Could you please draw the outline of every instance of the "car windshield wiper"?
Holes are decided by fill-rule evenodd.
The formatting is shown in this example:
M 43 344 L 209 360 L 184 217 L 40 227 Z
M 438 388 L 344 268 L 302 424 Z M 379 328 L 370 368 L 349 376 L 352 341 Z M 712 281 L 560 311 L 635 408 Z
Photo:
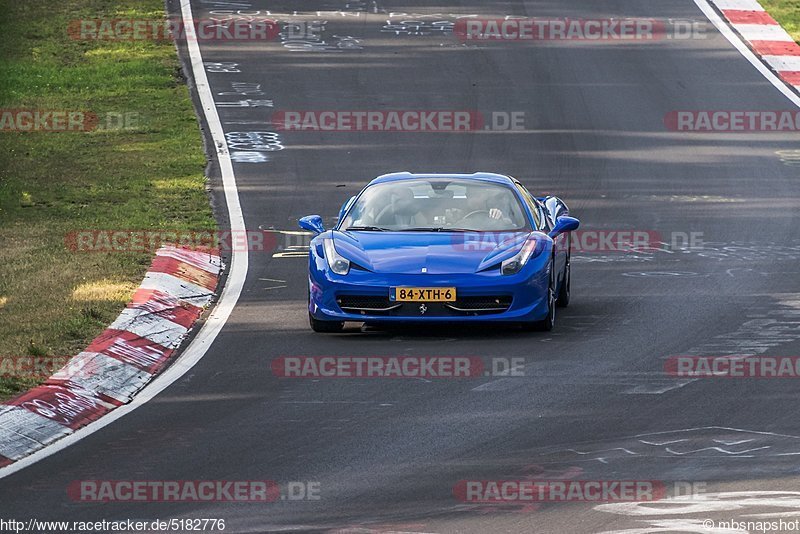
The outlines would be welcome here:
M 375 226 L 350 226 L 343 231 L 376 231 L 381 232 L 386 231 L 390 231 L 389 229 Z

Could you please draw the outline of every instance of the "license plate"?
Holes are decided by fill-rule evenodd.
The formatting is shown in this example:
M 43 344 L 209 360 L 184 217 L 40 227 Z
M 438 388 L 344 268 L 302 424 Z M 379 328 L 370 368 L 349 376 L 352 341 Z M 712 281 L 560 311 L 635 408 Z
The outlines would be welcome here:
M 394 300 L 400 302 L 452 302 L 456 300 L 456 288 L 452 287 L 419 288 L 417 287 L 396 287 L 394 290 Z

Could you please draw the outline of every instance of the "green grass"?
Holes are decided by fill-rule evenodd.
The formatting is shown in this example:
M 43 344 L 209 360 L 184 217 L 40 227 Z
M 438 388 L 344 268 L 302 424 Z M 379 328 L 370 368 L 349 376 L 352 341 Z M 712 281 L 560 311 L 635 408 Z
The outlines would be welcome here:
M 0 0 L 0 109 L 84 110 L 103 117 L 108 113 L 130 113 L 139 120 L 133 128 L 84 132 L 0 132 L 0 357 L 32 355 L 64 356 L 78 353 L 117 316 L 144 275 L 152 255 L 148 253 L 75 253 L 64 247 L 65 233 L 85 229 L 214 229 L 215 225 L 204 186 L 205 161 L 199 130 L 186 86 L 181 80 L 175 48 L 170 42 L 82 41 L 68 37 L 68 22 L 79 19 L 163 19 L 163 0 Z M 27 378 L 0 376 L 0 400 L 35 383 Z
M 796 41 L 800 42 L 800 0 L 760 0 L 761 5 L 771 14 L 792 37 Z

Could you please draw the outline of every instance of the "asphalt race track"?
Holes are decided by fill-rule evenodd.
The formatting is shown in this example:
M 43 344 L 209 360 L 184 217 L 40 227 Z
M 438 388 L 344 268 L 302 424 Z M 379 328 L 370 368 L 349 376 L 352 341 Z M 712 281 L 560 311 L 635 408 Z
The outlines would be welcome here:
M 364 329 L 350 322 L 342 335 L 313 335 L 306 320 L 306 260 L 301 247 L 250 253 L 243 296 L 211 349 L 190 372 L 141 408 L 70 447 L 0 481 L 0 508 L 16 517 L 60 520 L 225 518 L 228 532 L 306 531 L 333 532 L 730 532 L 700 529 L 703 519 L 797 518 L 800 486 L 800 397 L 795 379 L 677 379 L 664 371 L 672 355 L 800 354 L 800 240 L 796 229 L 800 204 L 800 168 L 790 158 L 799 138 L 793 133 L 692 133 L 669 131 L 663 118 L 675 110 L 792 110 L 794 106 L 711 25 L 692 0 L 444 1 L 383 0 L 378 2 L 241 0 L 218 3 L 192 0 L 195 19 L 237 9 L 284 20 L 328 22 L 319 30 L 326 44 L 292 49 L 290 42 L 202 42 L 201 49 L 223 127 L 235 153 L 234 167 L 247 228 L 295 232 L 298 217 L 319 212 L 330 225 L 343 202 L 375 176 L 392 171 L 509 173 L 533 191 L 560 195 L 588 231 L 637 230 L 660 236 L 658 248 L 636 251 L 578 251 L 572 257 L 572 304 L 559 312 L 553 333 L 529 333 L 511 328 Z M 651 18 L 692 20 L 707 26 L 705 38 L 651 41 L 462 43 L 436 26 L 411 27 L 403 20 L 451 21 L 470 14 L 485 17 Z M 458 481 L 535 479 L 652 480 L 693 484 L 704 491 L 694 509 L 584 502 L 489 505 L 463 502 L 453 495 Z M 270 114 L 282 110 L 476 110 L 483 114 L 524 112 L 524 130 L 465 132 L 279 131 L 281 150 L 247 150 L 265 141 L 251 133 L 271 131 Z M 279 379 L 269 367 L 276 356 L 521 356 L 525 375 L 468 379 Z M 318 483 L 320 499 L 259 503 L 82 503 L 69 499 L 66 489 L 75 480 L 264 480 Z M 221 216 L 225 209 L 216 168 L 214 201 Z M 299 236 L 277 232 L 279 244 L 301 243 Z

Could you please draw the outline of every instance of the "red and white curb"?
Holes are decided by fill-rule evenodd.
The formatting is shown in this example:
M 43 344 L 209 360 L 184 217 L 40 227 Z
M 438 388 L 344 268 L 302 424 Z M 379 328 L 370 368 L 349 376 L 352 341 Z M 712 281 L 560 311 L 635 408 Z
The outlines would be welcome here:
M 777 74 L 782 81 L 800 91 L 800 47 L 784 29 L 764 9 L 756 0 L 711 0 L 712 4 L 719 10 L 724 18 L 749 46 L 751 50 Z
M 0 405 L 0 468 L 21 459 L 99 418 L 116 408 L 127 403 L 164 368 L 214 295 L 222 265 L 218 251 L 203 252 L 172 247 L 162 247 L 158 251 L 141 285 L 128 305 L 114 322 L 84 350 L 42 384 Z

